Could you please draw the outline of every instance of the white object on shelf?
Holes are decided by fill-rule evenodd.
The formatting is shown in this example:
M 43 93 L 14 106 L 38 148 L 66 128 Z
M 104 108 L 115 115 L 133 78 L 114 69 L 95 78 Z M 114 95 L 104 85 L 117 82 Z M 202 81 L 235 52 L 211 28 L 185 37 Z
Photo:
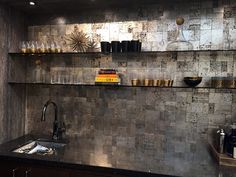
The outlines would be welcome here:
M 233 150 L 233 158 L 236 159 L 236 147 L 234 147 Z

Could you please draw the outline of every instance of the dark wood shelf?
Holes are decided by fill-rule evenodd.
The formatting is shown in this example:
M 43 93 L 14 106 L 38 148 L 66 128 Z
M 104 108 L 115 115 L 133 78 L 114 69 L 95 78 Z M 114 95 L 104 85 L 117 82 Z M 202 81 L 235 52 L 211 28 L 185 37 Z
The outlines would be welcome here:
M 149 86 L 137 85 L 139 86 L 126 85 L 108 84 L 88 84 L 84 83 L 78 84 L 71 84 L 53 83 L 55 84 L 49 83 L 33 83 L 27 82 L 29 83 L 15 82 L 8 82 L 8 84 L 13 85 L 33 85 L 56 86 L 81 86 L 98 87 L 121 87 L 143 88 L 152 88 L 169 89 L 208 89 L 225 90 L 236 90 L 236 88 L 222 88 L 204 87 L 197 87 L 179 86 L 166 87 L 154 86 Z
M 36 56 L 41 55 L 39 56 L 48 55 L 89 55 L 93 54 L 97 55 L 98 54 L 103 54 L 100 52 L 69 52 L 53 53 L 25 53 L 15 52 L 12 52 L 8 53 L 9 55 L 14 56 Z
M 19 57 L 26 56 L 59 56 L 82 55 L 129 55 L 152 54 L 163 54 L 167 53 L 168 54 L 185 53 L 189 53 L 196 52 L 194 53 L 205 52 L 213 52 L 211 53 L 218 52 L 227 52 L 225 53 L 232 52 L 236 52 L 236 50 L 190 50 L 186 51 L 187 50 L 183 51 L 150 51 L 134 52 L 130 52 L 122 53 L 124 52 L 116 53 L 111 53 L 93 52 L 72 52 L 54 53 L 28 53 L 10 52 L 9 55 L 12 56 L 21 56 Z

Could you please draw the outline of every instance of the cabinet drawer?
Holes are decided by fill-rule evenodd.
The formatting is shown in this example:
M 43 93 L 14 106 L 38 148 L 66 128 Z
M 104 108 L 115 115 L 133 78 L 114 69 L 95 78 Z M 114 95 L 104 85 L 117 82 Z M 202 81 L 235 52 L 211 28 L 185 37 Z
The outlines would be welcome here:
M 90 171 L 73 171 L 72 173 L 71 171 L 70 177 L 125 177 L 127 176 L 120 175 L 109 173 L 101 173 Z

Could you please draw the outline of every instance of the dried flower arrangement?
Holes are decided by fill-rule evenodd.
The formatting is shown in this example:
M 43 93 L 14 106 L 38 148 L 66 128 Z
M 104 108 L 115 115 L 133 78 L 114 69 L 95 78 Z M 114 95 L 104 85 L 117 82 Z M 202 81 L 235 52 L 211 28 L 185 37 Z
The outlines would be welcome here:
M 89 52 L 93 52 L 98 51 L 97 42 L 93 40 L 89 40 L 88 45 L 88 47 L 86 51 Z
M 78 26 L 76 24 L 74 27 L 74 31 L 70 34 L 65 37 L 67 43 L 73 51 L 80 52 L 93 52 L 97 50 L 97 43 L 93 40 L 89 40 L 89 38 L 86 33 L 83 32 L 78 30 Z

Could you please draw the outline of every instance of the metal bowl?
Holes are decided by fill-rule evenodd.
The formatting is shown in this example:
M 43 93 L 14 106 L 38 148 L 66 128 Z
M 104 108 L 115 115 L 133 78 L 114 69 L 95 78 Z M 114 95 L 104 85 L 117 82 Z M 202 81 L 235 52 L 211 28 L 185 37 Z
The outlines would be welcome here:
M 190 87 L 195 87 L 201 83 L 202 79 L 202 77 L 184 77 L 184 80 L 185 84 L 189 86 Z

